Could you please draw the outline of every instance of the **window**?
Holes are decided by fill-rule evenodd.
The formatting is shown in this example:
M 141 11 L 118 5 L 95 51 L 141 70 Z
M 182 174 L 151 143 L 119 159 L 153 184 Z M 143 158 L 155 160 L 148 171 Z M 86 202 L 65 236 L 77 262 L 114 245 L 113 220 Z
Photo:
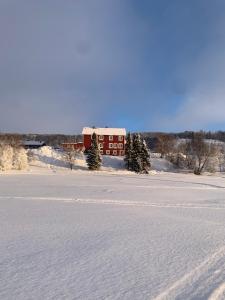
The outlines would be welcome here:
M 106 155 L 110 155 L 110 150 L 106 150 Z
M 109 148 L 113 148 L 113 144 L 111 143 L 109 143 Z
M 113 146 L 114 149 L 117 149 L 117 143 L 114 143 Z
M 117 150 L 113 150 L 113 155 L 117 155 Z
M 119 143 L 118 146 L 119 149 L 123 149 L 123 144 L 121 143 Z
M 118 141 L 123 141 L 123 136 L 118 136 Z
M 120 155 L 123 156 L 124 156 L 124 150 L 120 150 Z
M 100 141 L 104 140 L 104 136 L 103 135 L 99 135 L 99 140 L 102 140 Z
M 109 137 L 109 141 L 113 141 L 113 136 L 111 134 Z
M 102 147 L 103 149 L 103 143 L 99 143 L 100 150 Z

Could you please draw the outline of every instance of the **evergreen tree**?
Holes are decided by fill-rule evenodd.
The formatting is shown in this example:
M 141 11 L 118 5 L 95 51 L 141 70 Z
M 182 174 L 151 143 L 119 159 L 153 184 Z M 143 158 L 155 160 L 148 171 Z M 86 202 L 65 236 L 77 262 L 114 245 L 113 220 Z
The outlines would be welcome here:
M 134 134 L 133 137 L 133 142 L 132 159 L 132 170 L 136 172 L 137 173 L 141 173 L 143 169 L 142 162 L 142 144 L 141 139 L 139 134 Z
M 100 152 L 98 144 L 97 137 L 96 133 L 93 133 L 92 137 L 92 141 L 91 146 L 88 150 L 86 161 L 89 169 L 92 170 L 99 170 L 101 166 L 101 159 Z
M 131 133 L 128 133 L 127 135 L 125 147 L 125 157 L 124 159 L 127 170 L 132 170 L 132 156 L 133 146 L 133 142 Z
M 151 166 L 150 158 L 150 154 L 145 141 L 144 139 L 141 139 L 141 153 L 142 167 L 142 171 L 147 174 L 148 174 L 148 172 Z

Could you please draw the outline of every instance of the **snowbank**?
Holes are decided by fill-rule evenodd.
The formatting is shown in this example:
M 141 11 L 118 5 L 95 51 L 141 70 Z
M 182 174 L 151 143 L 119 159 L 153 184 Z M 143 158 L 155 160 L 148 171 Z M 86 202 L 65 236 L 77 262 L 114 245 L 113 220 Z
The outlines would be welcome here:
M 163 158 L 152 158 L 151 161 L 151 166 L 152 164 L 151 170 L 159 171 L 160 172 L 164 171 L 165 172 L 174 172 L 175 169 L 174 168 L 173 164 L 167 160 Z
M 37 149 L 30 150 L 30 158 L 31 156 L 30 162 L 31 166 L 46 168 L 50 168 L 54 169 L 61 168 L 68 169 L 69 167 L 68 163 L 65 157 L 65 152 L 61 150 L 56 150 L 48 146 L 44 146 L 44 147 Z M 115 172 L 132 173 L 125 169 L 124 158 L 116 156 L 102 156 L 102 164 L 101 171 L 108 172 Z M 173 164 L 165 159 L 159 158 L 159 156 L 154 154 L 151 160 L 152 167 L 150 173 L 153 174 L 159 172 L 173 172 L 174 170 Z M 88 170 L 86 162 L 85 156 L 82 152 L 77 154 L 75 164 L 73 169 L 81 171 L 82 170 Z

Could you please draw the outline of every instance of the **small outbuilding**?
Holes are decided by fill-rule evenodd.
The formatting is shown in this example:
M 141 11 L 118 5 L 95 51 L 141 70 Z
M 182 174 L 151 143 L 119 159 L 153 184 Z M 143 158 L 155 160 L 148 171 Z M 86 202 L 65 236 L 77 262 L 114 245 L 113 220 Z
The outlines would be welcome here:
M 46 146 L 45 142 L 41 141 L 40 141 L 27 140 L 23 142 L 23 145 L 25 149 L 37 149 L 41 147 Z

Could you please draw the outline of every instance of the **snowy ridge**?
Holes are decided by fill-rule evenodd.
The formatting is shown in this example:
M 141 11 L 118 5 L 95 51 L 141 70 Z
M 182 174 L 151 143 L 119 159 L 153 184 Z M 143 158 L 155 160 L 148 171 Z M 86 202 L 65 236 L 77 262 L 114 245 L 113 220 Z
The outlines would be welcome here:
M 45 146 L 39 149 L 30 150 L 30 152 L 33 156 L 30 163 L 31 167 L 34 167 L 50 169 L 56 172 L 60 170 L 69 168 L 68 164 L 65 160 L 63 151 L 56 150 L 48 146 Z M 104 155 L 102 158 L 102 165 L 100 171 L 105 172 L 112 172 L 126 174 L 133 174 L 132 172 L 125 170 L 124 157 L 115 156 L 111 156 Z M 151 160 L 152 165 L 151 169 L 149 173 L 153 176 L 159 172 L 173 172 L 174 170 L 173 164 L 165 159 L 159 158 L 154 156 Z M 74 167 L 74 171 L 87 171 L 88 169 L 85 158 L 85 155 L 82 153 L 78 153 L 75 162 Z

